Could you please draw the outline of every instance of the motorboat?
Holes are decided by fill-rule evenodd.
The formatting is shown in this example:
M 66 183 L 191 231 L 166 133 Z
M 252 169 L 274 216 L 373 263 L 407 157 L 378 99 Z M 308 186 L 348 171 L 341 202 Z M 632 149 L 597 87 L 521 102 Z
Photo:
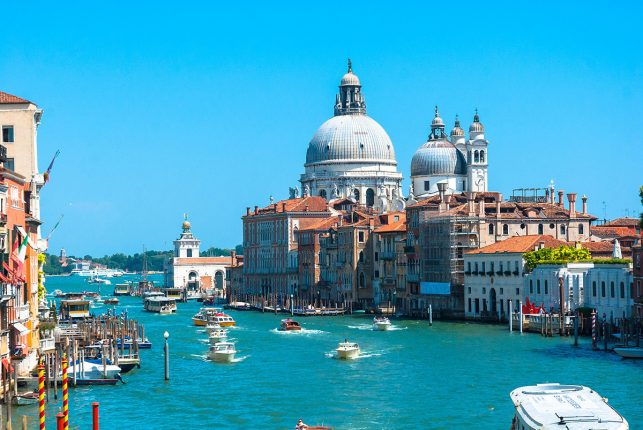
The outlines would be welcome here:
M 643 359 L 643 347 L 629 347 L 626 346 L 622 347 L 614 347 L 613 349 L 615 353 L 624 358 Z
M 113 295 L 116 296 L 127 296 L 131 295 L 130 285 L 126 283 L 122 284 L 116 284 L 114 288 Z
M 64 297 L 64 293 L 59 289 L 55 289 L 51 294 L 53 297 L 58 298 Z
M 118 365 L 121 369 L 121 373 L 127 373 L 135 367 L 140 367 L 140 359 L 137 354 L 136 355 L 128 356 L 127 355 L 118 357 Z
M 222 327 L 226 327 L 235 326 L 236 324 L 235 320 L 230 316 L 222 312 L 219 312 L 214 315 L 213 322 L 217 323 L 218 324 Z
M 121 371 L 121 367 L 111 364 L 102 364 L 100 359 L 95 360 L 89 360 L 77 361 L 70 366 L 68 370 L 68 374 L 73 375 L 80 379 L 117 379 Z
M 224 305 L 224 309 L 230 309 L 240 311 L 252 310 L 253 309 L 251 305 L 246 302 L 236 301 L 228 304 Z
M 119 303 L 119 299 L 117 298 L 109 298 L 103 300 L 103 303 L 109 305 L 118 305 Z
M 233 361 L 235 357 L 236 351 L 234 343 L 230 342 L 219 342 L 209 348 L 209 355 L 210 359 L 216 362 L 223 362 L 228 363 Z
M 285 319 L 281 320 L 281 323 L 279 329 L 281 331 L 300 331 L 302 328 L 300 324 L 298 322 L 288 318 L 289 319 Z
M 218 324 L 222 327 L 234 326 L 236 323 L 232 317 L 222 312 L 220 308 L 208 307 L 204 307 L 196 314 L 192 317 L 193 323 L 197 326 L 206 326 L 210 323 L 214 323 Z
M 17 406 L 30 405 L 38 403 L 39 399 L 38 392 L 32 391 L 34 392 L 26 392 L 13 396 L 12 399 L 13 404 Z
M 358 344 L 354 342 L 350 342 L 346 340 L 339 344 L 336 350 L 337 358 L 342 359 L 348 360 L 349 359 L 353 359 L 357 358 L 360 354 L 360 348 Z
M 209 333 L 209 341 L 210 345 L 216 345 L 216 343 L 225 342 L 227 339 L 227 332 L 224 328 L 219 328 Z
M 151 349 L 152 344 L 147 337 L 143 339 L 139 338 L 135 341 L 139 349 Z M 124 342 L 123 349 L 129 349 L 132 347 L 133 343 L 132 339 L 127 335 Z M 121 349 L 121 338 L 116 338 L 116 345 L 117 349 Z
M 388 317 L 379 316 L 374 318 L 373 323 L 373 329 L 377 331 L 385 331 L 390 329 L 391 327 L 391 323 Z
M 144 309 L 150 312 L 154 312 L 162 314 L 167 314 L 176 313 L 177 308 L 175 299 L 166 297 L 151 297 L 146 299 L 144 305 Z
M 210 322 L 208 322 L 208 323 L 205 328 L 205 329 L 208 333 L 209 334 L 216 330 L 220 329 L 221 327 L 218 323 Z
M 626 419 L 622 416 L 607 403 L 607 399 L 601 396 L 590 388 L 578 385 L 563 385 L 556 383 L 549 383 L 521 387 L 514 390 L 510 393 L 510 397 L 515 407 L 515 414 L 511 425 L 511 430 L 552 430 L 556 429 L 583 430 L 590 429 L 613 430 L 628 430 L 629 426 Z

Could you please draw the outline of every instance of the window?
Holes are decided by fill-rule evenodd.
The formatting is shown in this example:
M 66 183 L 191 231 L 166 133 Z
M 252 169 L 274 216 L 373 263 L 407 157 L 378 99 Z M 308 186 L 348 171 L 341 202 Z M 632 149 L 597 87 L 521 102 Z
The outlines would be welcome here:
M 561 235 L 565 235 L 566 233 L 566 227 L 565 225 L 561 225 L 560 228 L 560 233 Z
M 354 197 L 356 202 L 360 202 L 360 191 L 358 189 L 354 189 Z
M 471 294 L 471 287 L 468 287 L 468 293 Z
M 369 188 L 366 192 L 366 204 L 368 207 L 372 207 L 374 205 L 374 201 L 375 195 L 373 189 Z
M 503 224 L 503 235 L 508 235 L 509 233 L 509 228 L 508 224 Z
M 482 294 L 486 294 L 486 289 L 484 286 L 482 289 Z
M 378 252 L 375 252 L 374 255 L 374 260 L 377 261 L 378 261 Z
M 605 282 L 601 282 L 601 296 L 604 297 L 606 296 Z
M 584 234 L 584 226 L 581 222 L 581 224 L 579 224 L 578 229 L 579 234 Z
M 467 265 L 467 271 L 470 272 L 471 272 L 471 262 L 468 262 Z
M 485 270 L 485 262 L 482 262 L 481 265 L 481 269 L 483 270 L 481 270 L 484 274 Z
M 500 293 L 502 296 L 503 292 L 503 288 L 500 288 Z
M 543 235 L 544 233 L 544 228 L 542 224 L 538 224 L 538 233 L 539 235 Z
M 516 288 L 516 296 L 519 296 L 520 294 L 520 289 L 518 288 Z
M 528 281 L 530 282 L 530 294 L 533 294 L 533 280 Z
M 477 151 L 474 151 L 474 162 L 479 162 L 479 151 L 475 150 Z
M 427 191 L 430 189 L 430 181 L 424 181 L 424 190 Z
M 374 273 L 375 278 L 379 278 L 379 270 L 375 270 Z
M 488 229 L 489 234 L 492 235 L 494 234 L 494 224 L 489 224 Z
M 476 262 L 474 264 L 476 274 L 478 271 L 478 262 Z
M 323 189 L 319 191 L 319 196 L 325 199 L 327 198 L 327 194 L 326 190 Z
M 471 313 L 472 309 L 472 302 L 471 298 L 468 298 L 468 312 Z
M 592 283 L 592 294 L 595 298 L 597 296 L 597 292 L 596 283 L 594 280 Z
M 480 310 L 480 307 L 479 298 L 476 298 L 474 304 L 475 302 L 475 313 L 478 314 Z
M 364 261 L 364 252 L 362 251 L 360 251 L 359 256 L 359 262 L 363 263 Z
M 540 280 L 537 280 L 537 294 L 540 294 L 541 292 Z
M 362 271 L 359 275 L 359 284 L 360 288 L 364 288 L 365 286 L 365 277 L 363 272 Z
M 7 158 L 5 162 L 3 164 L 6 169 L 11 171 L 15 171 L 15 169 L 14 158 Z
M 466 190 L 466 181 L 463 180 L 462 183 L 462 189 L 465 190 Z
M 625 289 L 624 282 L 621 282 L 620 285 L 620 296 L 621 298 L 625 298 Z
M 187 254 L 186 254 L 188 258 L 191 258 L 192 256 L 192 249 L 187 249 Z
M 481 150 L 480 153 L 480 162 L 483 163 L 485 162 L 485 154 L 484 150 Z
M 610 295 L 613 299 L 615 296 L 615 286 L 613 280 L 610 284 Z
M 10 126 L 2 126 L 2 141 L 5 143 L 13 143 L 14 141 L 14 128 L 11 124 Z
M 364 232 L 360 231 L 359 233 L 358 231 L 358 241 L 360 242 L 364 242 Z
M 546 279 L 544 282 L 544 293 L 547 294 L 548 294 L 548 282 Z

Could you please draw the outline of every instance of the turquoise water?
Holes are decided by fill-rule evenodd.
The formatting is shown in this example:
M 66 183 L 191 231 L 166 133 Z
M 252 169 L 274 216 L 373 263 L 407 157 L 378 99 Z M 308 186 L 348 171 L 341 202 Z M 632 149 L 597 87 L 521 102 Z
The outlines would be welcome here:
M 102 428 L 146 428 L 292 429 L 299 417 L 309 424 L 327 424 L 339 429 L 398 429 L 404 427 L 431 429 L 508 429 L 513 415 L 509 392 L 518 386 L 546 382 L 581 384 L 594 388 L 628 419 L 632 429 L 643 428 L 643 362 L 620 360 L 616 355 L 589 351 L 586 341 L 581 348 L 573 348 L 571 339 L 547 338 L 532 334 L 509 334 L 506 327 L 463 323 L 435 323 L 431 328 L 426 321 L 395 321 L 396 330 L 381 333 L 370 330 L 371 319 L 365 316 L 350 316 L 335 318 L 301 318 L 304 333 L 282 333 L 275 330 L 283 316 L 250 312 L 230 312 L 238 323 L 229 334 L 237 343 L 239 361 L 232 364 L 216 364 L 206 360 L 207 334 L 192 324 L 191 317 L 199 310 L 199 303 L 179 304 L 177 315 L 164 316 L 143 312 L 140 298 L 125 297 L 119 307 L 145 324 L 146 334 L 154 344 L 152 350 L 142 350 L 143 366 L 125 375 L 126 385 L 70 389 L 70 428 L 91 429 L 91 402 L 99 400 Z M 335 360 L 330 352 L 345 338 L 360 343 L 365 357 L 351 362 Z M 48 278 L 47 289 L 79 290 L 87 286 L 79 278 Z M 170 334 L 171 381 L 163 381 L 163 333 L 166 329 Z M 52 429 L 54 414 L 61 405 L 52 400 L 48 408 L 48 422 Z M 20 407 L 13 414 L 28 414 L 35 424 L 35 407 Z

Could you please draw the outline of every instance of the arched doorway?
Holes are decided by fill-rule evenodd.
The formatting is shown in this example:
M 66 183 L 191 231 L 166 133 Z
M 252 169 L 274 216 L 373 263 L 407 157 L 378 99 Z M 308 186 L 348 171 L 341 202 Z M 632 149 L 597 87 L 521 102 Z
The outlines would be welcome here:
M 188 280 L 187 289 L 193 291 L 197 291 L 199 288 L 199 280 L 197 272 L 193 271 L 190 271 L 188 275 Z
M 327 198 L 327 193 L 325 189 L 323 189 L 319 191 L 319 196 L 325 199 Z
M 366 204 L 368 207 L 372 207 L 374 204 L 375 194 L 373 190 L 374 189 L 369 188 L 366 192 Z
M 357 203 L 361 202 L 360 201 L 360 191 L 358 189 L 354 189 L 354 198 Z
M 217 271 L 215 274 L 215 289 L 218 290 L 223 290 L 224 288 L 224 276 L 222 271 Z
M 489 294 L 490 310 L 493 315 L 497 314 L 497 306 L 496 293 L 495 288 L 491 288 Z

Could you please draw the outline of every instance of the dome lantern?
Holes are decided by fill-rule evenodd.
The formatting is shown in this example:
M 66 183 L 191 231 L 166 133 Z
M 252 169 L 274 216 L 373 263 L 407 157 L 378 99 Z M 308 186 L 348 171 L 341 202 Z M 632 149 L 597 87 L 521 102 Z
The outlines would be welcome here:
M 456 115 L 455 122 L 454 126 L 449 135 L 453 138 L 464 137 L 464 131 L 461 127 L 461 126 L 458 115 Z
M 359 78 L 352 72 L 352 63 L 350 59 L 348 59 L 348 67 L 347 72 L 340 81 L 339 92 L 336 99 L 334 112 L 335 116 L 341 115 L 358 114 L 365 114 L 366 112 L 365 100 L 361 92 L 361 84 Z
M 484 128 L 483 124 L 479 121 L 478 109 L 476 107 L 473 122 L 470 126 L 469 129 L 470 134 L 471 133 L 484 133 Z
M 428 140 L 435 140 L 446 139 L 446 135 L 444 131 L 445 130 L 445 126 L 443 121 L 439 114 L 438 106 L 435 106 L 435 115 L 432 121 L 431 126 L 431 132 Z

